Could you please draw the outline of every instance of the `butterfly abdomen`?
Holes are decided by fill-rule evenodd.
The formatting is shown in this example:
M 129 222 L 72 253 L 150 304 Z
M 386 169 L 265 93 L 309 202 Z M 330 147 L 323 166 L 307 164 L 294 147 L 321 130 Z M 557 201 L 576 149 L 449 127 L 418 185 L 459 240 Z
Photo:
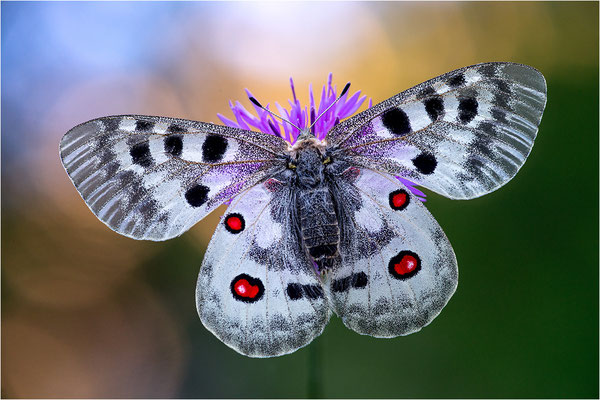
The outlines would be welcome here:
M 300 230 L 303 244 L 313 260 L 317 263 L 320 271 L 326 270 L 330 270 L 339 258 L 339 252 L 340 232 L 333 202 L 329 189 L 326 185 L 321 185 L 315 188 L 305 189 L 299 191 L 296 198 L 297 202 L 297 207 L 300 225 Z
M 341 260 L 339 252 L 340 232 L 333 200 L 326 177 L 325 166 L 325 157 L 319 143 L 311 139 L 303 140 L 297 144 L 296 171 L 296 207 L 300 234 L 303 247 L 318 266 L 319 272 L 330 270 Z

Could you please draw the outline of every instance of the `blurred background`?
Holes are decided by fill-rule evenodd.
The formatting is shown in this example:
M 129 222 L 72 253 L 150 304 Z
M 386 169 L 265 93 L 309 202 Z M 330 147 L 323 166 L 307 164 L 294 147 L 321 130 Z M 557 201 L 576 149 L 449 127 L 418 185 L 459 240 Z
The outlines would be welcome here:
M 2 397 L 463 397 L 579 398 L 598 397 L 598 2 L 382 3 L 153 3 L 1 2 L 2 187 Z M 512 61 L 533 65 L 545 75 L 548 85 L 548 102 L 534 150 L 518 176 L 499 191 L 472 201 L 451 201 L 429 192 L 427 205 L 453 243 L 460 269 L 459 289 L 439 317 L 419 333 L 395 339 L 376 339 L 351 332 L 334 316 L 321 337 L 294 354 L 273 359 L 248 359 L 229 349 L 203 327 L 196 313 L 194 298 L 196 278 L 206 246 L 225 208 L 220 208 L 181 237 L 162 243 L 139 242 L 114 234 L 90 212 L 63 171 L 58 154 L 59 139 L 73 126 L 96 117 L 118 114 L 163 115 L 218 123 L 217 112 L 232 118 L 227 101 L 239 100 L 250 109 L 243 89 L 248 87 L 263 104 L 290 99 L 289 78 L 294 78 L 299 99 L 306 105 L 309 83 L 319 90 L 331 71 L 339 89 L 348 81 L 377 103 L 420 82 L 456 68 L 484 61 Z

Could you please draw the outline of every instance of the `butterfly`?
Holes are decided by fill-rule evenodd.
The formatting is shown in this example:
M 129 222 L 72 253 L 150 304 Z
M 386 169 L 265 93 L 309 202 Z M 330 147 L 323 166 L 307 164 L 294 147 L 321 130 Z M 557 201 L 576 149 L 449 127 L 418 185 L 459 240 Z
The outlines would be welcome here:
M 397 175 L 450 199 L 472 199 L 494 191 L 514 177 L 530 154 L 546 102 L 546 84 L 542 73 L 531 67 L 515 63 L 491 62 L 458 69 L 415 86 L 335 125 L 321 141 L 308 129 L 304 129 L 293 144 L 274 135 L 189 120 L 139 115 L 109 116 L 88 121 L 69 130 L 60 141 L 60 156 L 65 170 L 91 211 L 114 231 L 131 238 L 160 241 L 179 236 L 220 205 L 231 201 L 209 244 L 199 274 L 196 293 L 197 310 L 204 326 L 235 351 L 251 357 L 268 357 L 292 353 L 319 336 L 334 312 L 347 327 L 361 334 L 387 338 L 414 333 L 430 323 L 442 310 L 458 287 L 457 260 L 447 236 L 417 197 Z

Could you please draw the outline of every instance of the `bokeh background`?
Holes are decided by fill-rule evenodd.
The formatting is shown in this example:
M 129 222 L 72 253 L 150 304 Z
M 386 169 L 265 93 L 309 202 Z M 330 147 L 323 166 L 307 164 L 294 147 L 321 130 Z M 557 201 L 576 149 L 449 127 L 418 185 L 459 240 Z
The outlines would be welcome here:
M 524 397 L 565 398 L 598 397 L 598 2 L 432 3 L 142 3 L 1 2 L 2 187 L 2 397 Z M 207 331 L 197 317 L 194 300 L 195 281 L 205 249 L 224 207 L 216 211 L 181 237 L 162 243 L 139 242 L 117 235 L 95 218 L 78 195 L 61 166 L 58 154 L 58 141 L 67 130 L 83 121 L 106 115 L 137 113 L 218 122 L 217 112 L 230 116 L 228 100 L 240 100 L 249 107 L 243 88 L 249 88 L 262 103 L 287 102 L 291 75 L 301 101 L 306 102 L 309 82 L 319 89 L 331 71 L 340 89 L 348 80 L 376 103 L 425 80 L 451 70 L 483 61 L 514 61 L 534 66 L 544 73 L 548 84 L 548 102 L 534 150 L 518 176 L 499 191 L 472 201 L 451 201 L 429 192 L 427 205 L 453 243 L 461 274 L 457 292 L 440 316 L 420 333 L 389 340 L 361 336 L 345 328 L 334 316 L 321 337 L 292 355 L 271 359 L 251 359 L 236 354 Z

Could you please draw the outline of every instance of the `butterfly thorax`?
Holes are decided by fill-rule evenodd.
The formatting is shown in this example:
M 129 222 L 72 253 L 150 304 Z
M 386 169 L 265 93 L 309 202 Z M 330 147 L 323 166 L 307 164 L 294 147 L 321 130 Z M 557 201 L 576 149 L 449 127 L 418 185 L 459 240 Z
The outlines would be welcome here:
M 322 161 L 322 157 L 316 149 L 308 148 L 299 152 L 296 164 L 297 181 L 300 188 L 307 189 L 317 188 L 324 182 L 324 165 Z
M 299 225 L 303 246 L 317 265 L 321 273 L 333 268 L 339 258 L 339 252 L 340 232 L 333 199 L 328 182 L 326 166 L 329 162 L 323 151 L 310 142 L 298 149 L 295 162 L 296 180 L 296 208 L 298 213 Z

